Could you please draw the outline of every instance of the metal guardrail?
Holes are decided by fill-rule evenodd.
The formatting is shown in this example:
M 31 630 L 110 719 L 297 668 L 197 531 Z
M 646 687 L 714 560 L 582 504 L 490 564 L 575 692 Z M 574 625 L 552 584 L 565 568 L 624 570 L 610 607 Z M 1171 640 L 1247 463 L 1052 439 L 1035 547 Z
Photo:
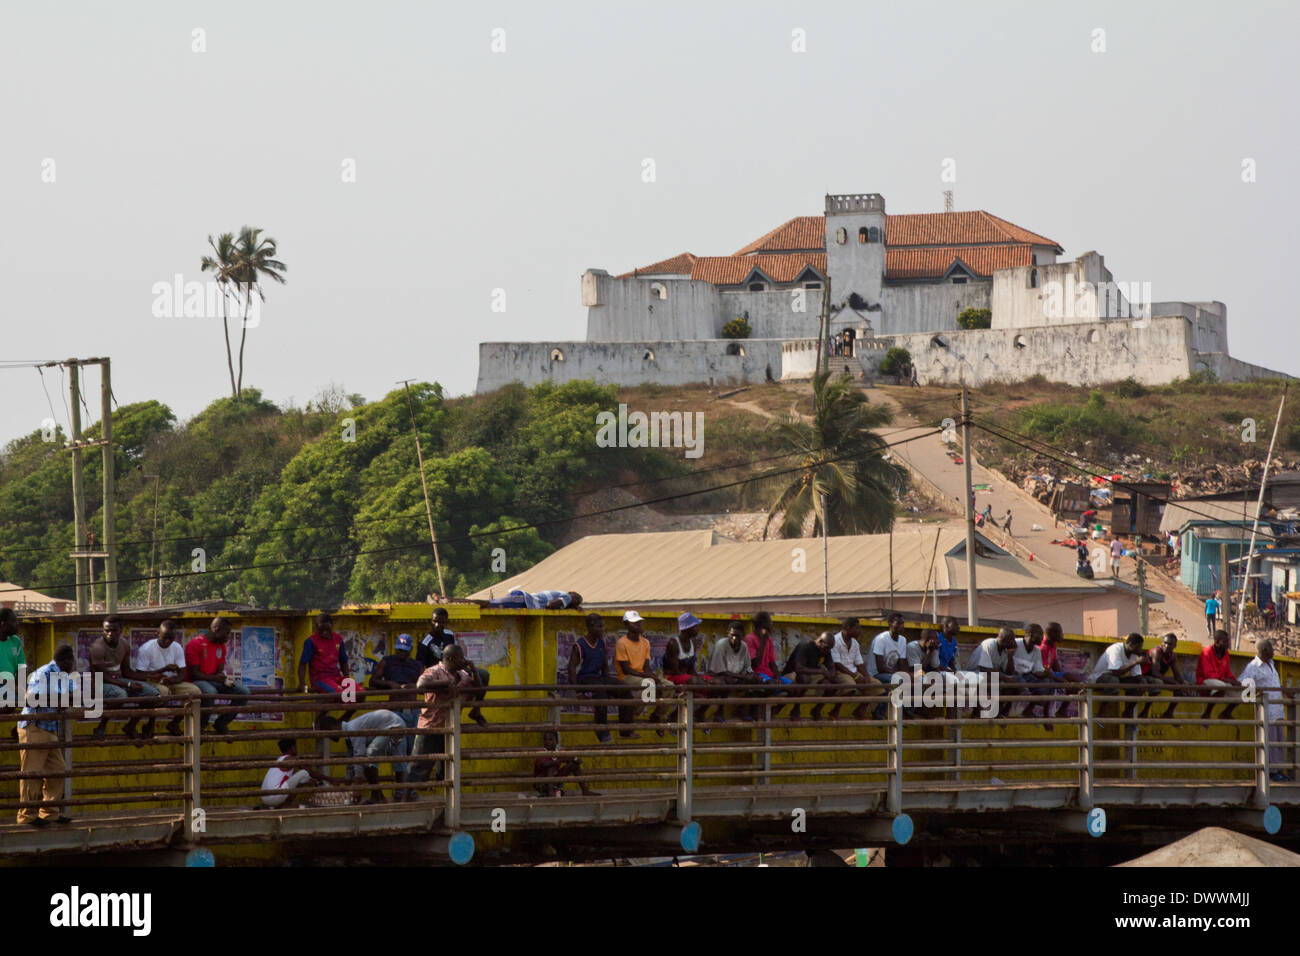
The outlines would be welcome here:
M 223 744 L 268 742 L 285 736 L 322 743 L 320 755 L 294 757 L 292 766 L 322 769 L 398 763 L 443 767 L 442 780 L 331 782 L 331 792 L 355 794 L 378 790 L 415 791 L 418 804 L 439 811 L 443 829 L 460 828 L 468 805 L 531 806 L 568 784 L 601 788 L 596 804 L 649 796 L 670 801 L 677 821 L 691 822 L 695 803 L 739 790 L 749 793 L 782 788 L 851 790 L 880 796 L 879 810 L 896 816 L 920 795 L 967 789 L 1067 789 L 1074 807 L 1091 809 L 1097 786 L 1134 784 L 1195 793 L 1214 785 L 1238 786 L 1240 807 L 1267 807 L 1273 788 L 1282 788 L 1300 803 L 1300 725 L 1295 698 L 1284 701 L 1286 720 L 1269 722 L 1267 701 L 1236 702 L 1233 719 L 1189 717 L 1189 708 L 1211 704 L 1216 712 L 1233 701 L 1192 687 L 1169 688 L 1084 684 L 1007 685 L 1001 701 L 1013 711 L 1041 705 L 1060 708 L 1059 716 L 979 716 L 931 707 L 902 707 L 879 685 L 729 686 L 726 690 L 686 684 L 664 698 L 630 701 L 626 685 L 530 685 L 458 689 L 443 728 L 378 731 L 252 727 L 218 735 L 201 729 L 208 716 L 268 710 L 296 714 L 422 707 L 413 692 L 364 692 L 355 704 L 331 695 L 265 695 L 241 704 L 219 704 L 217 698 L 164 697 L 105 706 L 112 719 L 184 717 L 182 734 L 142 742 L 142 747 L 168 746 L 172 752 L 163 758 L 141 751 L 140 759 L 94 760 L 96 752 L 130 743 L 119 735 L 98 739 L 72 730 L 89 719 L 82 712 L 65 711 L 59 741 L 25 746 L 11 740 L 7 727 L 22 715 L 0 713 L 0 751 L 62 749 L 67 769 L 58 772 L 0 769 L 0 784 L 43 777 L 64 780 L 61 809 L 97 806 L 144 808 L 177 813 L 185 843 L 202 843 L 202 813 L 283 791 L 263 789 L 261 778 L 279 754 L 221 755 Z M 407 752 L 376 757 L 330 755 L 327 740 L 341 737 L 402 738 Z M 597 723 L 594 707 L 670 710 L 663 722 Z M 1102 708 L 1172 706 L 1183 709 L 1182 717 L 1103 715 Z M 417 736 L 442 734 L 442 752 L 421 756 L 409 752 Z M 791 720 L 778 712 L 794 704 L 828 711 L 818 719 Z M 884 706 L 882 717 L 841 718 L 833 711 Z M 39 807 L 40 801 L 0 798 L 0 812 Z M 1169 730 L 1204 722 L 1213 736 L 1170 735 Z M 461 709 L 475 705 L 488 713 L 486 726 L 464 720 Z M 571 742 L 548 751 L 540 741 L 547 730 L 561 734 Z M 607 743 L 574 744 L 574 734 L 613 734 Z M 352 804 L 349 813 L 369 814 L 385 807 Z M 302 808 L 283 807 L 268 812 L 293 815 Z

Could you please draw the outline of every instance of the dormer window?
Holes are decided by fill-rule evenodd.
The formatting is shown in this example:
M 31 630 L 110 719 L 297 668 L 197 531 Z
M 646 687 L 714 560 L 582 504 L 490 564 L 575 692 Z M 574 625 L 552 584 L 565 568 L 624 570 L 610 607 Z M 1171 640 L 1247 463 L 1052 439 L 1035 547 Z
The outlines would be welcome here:
M 755 292 L 763 292 L 766 288 L 765 284 L 761 282 L 753 282 L 748 285 L 748 291 Z

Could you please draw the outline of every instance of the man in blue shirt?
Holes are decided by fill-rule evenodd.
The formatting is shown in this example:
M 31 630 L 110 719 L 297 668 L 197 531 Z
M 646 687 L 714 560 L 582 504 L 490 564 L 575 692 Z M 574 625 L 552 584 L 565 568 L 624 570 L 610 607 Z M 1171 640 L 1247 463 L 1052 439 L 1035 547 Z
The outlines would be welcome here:
M 1221 604 L 1218 597 L 1219 592 L 1216 592 L 1207 599 L 1205 605 L 1205 612 L 1207 623 L 1208 634 L 1213 637 L 1216 627 L 1216 619 L 1221 607 Z
M 21 807 L 17 814 L 17 823 L 41 827 L 47 826 L 52 822 L 64 824 L 72 819 L 62 814 L 63 776 L 67 769 L 62 748 L 28 749 L 28 745 L 57 743 L 62 721 L 57 717 L 58 705 L 74 699 L 76 686 L 72 673 L 75 666 L 75 652 L 69 644 L 61 644 L 55 653 L 54 660 L 38 669 L 29 676 L 26 691 L 27 704 L 23 709 L 23 715 L 44 715 L 45 719 L 18 721 L 21 772 L 40 775 L 20 780 L 20 802 L 41 805 Z M 48 706 L 32 707 L 32 701 Z
M 959 624 L 955 617 L 947 617 L 939 634 L 939 661 L 941 670 L 955 671 L 957 669 L 958 647 L 957 637 L 959 633 Z

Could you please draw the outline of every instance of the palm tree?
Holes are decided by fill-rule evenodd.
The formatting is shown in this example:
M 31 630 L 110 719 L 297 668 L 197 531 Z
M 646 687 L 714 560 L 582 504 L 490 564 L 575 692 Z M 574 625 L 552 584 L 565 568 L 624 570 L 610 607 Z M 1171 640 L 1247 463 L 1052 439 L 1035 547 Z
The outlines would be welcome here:
M 215 241 L 210 234 L 207 241 L 213 252 L 212 256 L 203 256 L 201 260 L 201 271 L 214 273 L 221 293 L 223 320 L 223 327 L 232 392 L 233 397 L 238 398 L 228 326 L 227 297 L 235 270 L 236 254 L 233 233 L 221 233 Z
M 241 290 L 242 308 L 242 325 L 238 359 L 238 376 L 235 387 L 236 401 L 242 396 L 243 355 L 247 329 L 248 310 L 254 292 L 264 300 L 261 284 L 263 278 L 268 277 L 281 284 L 286 283 L 282 273 L 288 270 L 285 264 L 275 259 L 277 244 L 273 238 L 262 236 L 263 229 L 247 226 L 242 226 L 235 244 L 235 262 L 233 277 Z
M 892 529 L 895 497 L 906 485 L 905 469 L 884 457 L 885 442 L 874 430 L 892 421 L 892 413 L 886 406 L 870 404 L 865 394 L 853 386 L 847 374 L 833 380 L 826 370 L 817 373 L 813 380 L 814 414 L 810 420 L 792 419 L 774 425 L 779 442 L 796 458 L 800 470 L 789 476 L 769 508 L 763 538 L 780 515 L 779 534 L 786 538 L 800 537 L 808 515 L 814 515 L 813 536 L 820 535 L 824 527 L 832 535 L 876 533 Z

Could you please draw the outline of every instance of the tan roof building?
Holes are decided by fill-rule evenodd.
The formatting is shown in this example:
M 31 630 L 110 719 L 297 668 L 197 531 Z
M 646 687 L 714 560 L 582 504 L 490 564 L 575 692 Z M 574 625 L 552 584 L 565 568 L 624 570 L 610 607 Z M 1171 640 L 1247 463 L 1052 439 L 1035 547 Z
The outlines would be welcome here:
M 531 568 L 473 596 L 478 599 L 501 597 L 514 588 L 535 591 L 556 588 L 581 592 L 586 606 L 688 609 L 694 611 L 747 612 L 760 608 L 788 613 L 820 613 L 823 605 L 823 555 L 821 539 L 785 539 L 740 543 L 707 531 L 680 532 L 598 535 L 581 538 Z M 833 537 L 828 540 L 829 563 L 828 604 L 834 614 L 889 606 L 904 611 L 966 617 L 966 547 L 964 527 L 958 522 L 899 529 L 892 537 L 887 534 Z M 1060 573 L 1039 563 L 1024 562 L 977 534 L 977 578 L 980 616 L 1000 620 L 1057 620 L 1069 632 L 1109 636 L 1137 628 L 1137 593 L 1132 587 Z M 1162 598 L 1148 591 L 1151 601 Z

